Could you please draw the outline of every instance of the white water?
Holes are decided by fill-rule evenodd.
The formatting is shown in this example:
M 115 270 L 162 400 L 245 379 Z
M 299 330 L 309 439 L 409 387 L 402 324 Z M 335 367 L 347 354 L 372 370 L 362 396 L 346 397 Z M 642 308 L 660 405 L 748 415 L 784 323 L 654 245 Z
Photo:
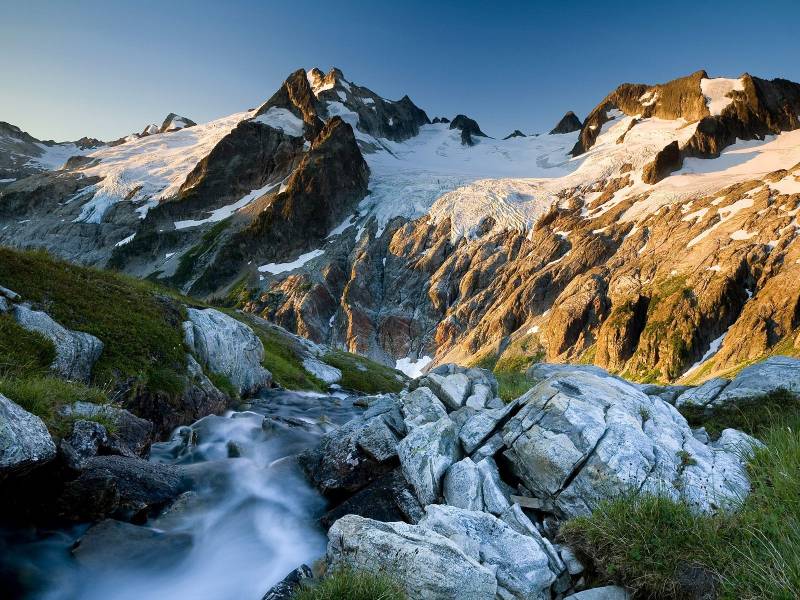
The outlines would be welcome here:
M 35 581 L 44 588 L 30 597 L 51 600 L 159 600 L 183 598 L 195 600 L 259 600 L 273 585 L 302 563 L 310 564 L 325 553 L 326 537 L 316 521 L 325 509 L 325 502 L 305 481 L 289 457 L 314 444 L 322 432 L 355 416 L 352 399 L 327 395 L 271 391 L 253 402 L 248 411 L 203 418 L 191 427 L 197 442 L 186 446 L 188 427 L 177 431 L 172 441 L 153 445 L 151 461 L 184 465 L 195 483 L 184 509 L 149 522 L 145 525 L 167 532 L 184 532 L 193 535 L 192 549 L 176 564 L 167 562 L 156 547 L 146 566 L 108 563 L 101 569 L 80 568 L 68 551 L 86 527 L 55 533 L 37 541 L 2 548 L 16 553 L 16 566 L 26 579 Z M 228 458 L 234 443 L 241 457 Z

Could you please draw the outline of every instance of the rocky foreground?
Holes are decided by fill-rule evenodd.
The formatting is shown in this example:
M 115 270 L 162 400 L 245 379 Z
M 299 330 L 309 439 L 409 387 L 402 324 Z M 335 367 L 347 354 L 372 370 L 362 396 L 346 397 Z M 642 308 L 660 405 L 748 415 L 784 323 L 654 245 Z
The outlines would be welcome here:
M 411 389 L 399 394 L 363 398 L 365 414 L 325 436 L 318 447 L 299 458 L 311 481 L 336 505 L 321 521 L 330 527 L 326 561 L 329 570 L 344 566 L 389 574 L 402 583 L 411 598 L 626 598 L 622 588 L 585 589 L 584 567 L 569 548 L 558 543 L 557 532 L 564 519 L 589 514 L 602 501 L 626 495 L 657 495 L 688 503 L 698 513 L 734 511 L 750 490 L 745 462 L 760 442 L 738 430 L 726 429 L 713 442 L 703 428 L 693 430 L 675 406 L 731 402 L 763 396 L 779 389 L 800 392 L 800 360 L 777 357 L 743 370 L 735 379 L 695 388 L 631 384 L 596 367 L 537 364 L 528 373 L 537 383 L 528 393 L 506 405 L 497 398 L 497 384 L 489 372 L 444 364 L 412 383 Z M 310 573 L 304 566 L 265 598 L 279 598 Z

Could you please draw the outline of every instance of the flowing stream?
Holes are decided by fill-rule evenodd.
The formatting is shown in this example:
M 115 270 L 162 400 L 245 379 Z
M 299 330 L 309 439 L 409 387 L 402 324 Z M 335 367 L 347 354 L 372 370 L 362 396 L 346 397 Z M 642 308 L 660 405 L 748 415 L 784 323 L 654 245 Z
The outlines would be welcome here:
M 210 416 L 175 432 L 171 441 L 153 444 L 150 461 L 186 466 L 196 484 L 167 513 L 145 525 L 170 534 L 191 534 L 191 548 L 176 558 L 161 545 L 146 548 L 146 559 L 130 560 L 111 558 L 91 567 L 79 566 L 69 551 L 86 526 L 55 533 L 9 546 L 7 538 L 2 551 L 15 553 L 16 576 L 37 583 L 40 589 L 32 597 L 47 600 L 162 600 L 182 598 L 196 600 L 260 600 L 266 591 L 300 563 L 310 563 L 325 554 L 326 538 L 316 519 L 325 511 L 325 501 L 304 479 L 292 461 L 285 459 L 313 445 L 324 431 L 350 420 L 358 411 L 352 397 L 269 390 L 251 402 L 247 409 L 224 416 Z

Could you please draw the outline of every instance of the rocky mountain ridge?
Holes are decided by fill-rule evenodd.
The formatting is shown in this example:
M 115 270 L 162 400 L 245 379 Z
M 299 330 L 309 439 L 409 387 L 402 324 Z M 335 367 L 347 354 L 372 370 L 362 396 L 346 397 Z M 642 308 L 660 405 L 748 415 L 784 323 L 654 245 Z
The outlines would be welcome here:
M 709 78 L 704 71 L 657 86 L 624 84 L 604 99 L 583 123 L 568 112 L 551 134 L 493 140 L 469 117 L 431 120 L 406 97 L 394 103 L 345 79 L 341 71 L 298 70 L 258 109 L 213 122 L 130 141 L 72 162 L 67 168 L 14 182 L 0 192 L 0 243 L 43 246 L 74 261 L 118 268 L 141 277 L 155 277 L 194 293 L 227 298 L 310 339 L 359 352 L 385 363 L 434 357 L 435 361 L 483 362 L 517 370 L 539 359 L 591 362 L 638 379 L 666 381 L 702 379 L 740 367 L 771 353 L 797 353 L 800 342 L 800 302 L 789 283 L 798 277 L 797 206 L 799 200 L 798 85 L 782 80 Z M 160 136 L 195 149 L 179 158 L 149 145 Z

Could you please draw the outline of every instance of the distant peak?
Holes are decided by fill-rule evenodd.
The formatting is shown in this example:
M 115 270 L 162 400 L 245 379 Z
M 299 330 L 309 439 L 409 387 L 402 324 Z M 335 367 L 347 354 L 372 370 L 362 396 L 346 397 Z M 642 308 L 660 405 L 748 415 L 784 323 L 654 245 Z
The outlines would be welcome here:
M 171 112 L 167 116 L 163 122 L 159 130 L 161 133 L 179 130 L 197 125 L 196 123 L 190 119 Z
M 580 119 L 575 114 L 573 111 L 568 111 L 561 119 L 558 123 L 549 133 L 551 134 L 565 134 L 580 130 L 582 126 Z
M 520 137 L 528 137 L 518 129 L 516 129 L 511 133 L 502 139 L 507 140 L 511 138 Z

